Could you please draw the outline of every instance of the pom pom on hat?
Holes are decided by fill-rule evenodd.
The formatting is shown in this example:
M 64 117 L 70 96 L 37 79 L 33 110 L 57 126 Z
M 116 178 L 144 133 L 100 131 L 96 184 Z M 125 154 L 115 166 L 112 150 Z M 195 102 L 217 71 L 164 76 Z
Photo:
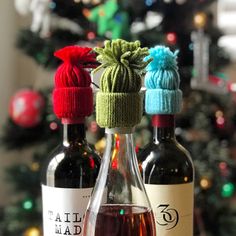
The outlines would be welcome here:
M 146 67 L 147 72 L 145 76 L 145 85 L 147 89 L 146 93 L 145 102 L 145 109 L 148 114 L 173 114 L 177 113 L 181 110 L 182 98 L 182 92 L 179 88 L 180 80 L 178 70 L 177 61 L 177 57 L 178 51 L 172 53 L 168 47 L 160 46 L 156 46 L 156 47 L 149 49 L 150 56 L 145 57 L 145 61 L 151 58 L 154 59 Z
M 74 46 L 67 46 L 55 52 L 54 55 L 64 61 L 58 68 L 56 72 L 54 81 L 55 83 L 55 87 L 53 91 L 53 103 L 54 111 L 58 118 L 60 118 L 65 121 L 66 119 L 68 123 L 75 123 L 82 118 L 91 115 L 93 110 L 93 95 L 91 86 L 91 78 L 89 73 L 85 68 L 96 68 L 96 63 L 95 54 L 91 52 L 93 48 Z

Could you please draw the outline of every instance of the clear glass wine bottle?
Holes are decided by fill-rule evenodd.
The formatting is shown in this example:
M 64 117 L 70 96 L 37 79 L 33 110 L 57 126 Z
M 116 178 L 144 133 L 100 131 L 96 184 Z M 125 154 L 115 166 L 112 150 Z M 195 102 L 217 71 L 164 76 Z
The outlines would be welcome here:
M 125 128 L 106 129 L 106 147 L 99 174 L 87 211 L 85 217 L 83 229 L 83 236 L 155 236 L 155 224 L 153 215 L 138 168 L 138 164 L 134 147 L 132 129 Z

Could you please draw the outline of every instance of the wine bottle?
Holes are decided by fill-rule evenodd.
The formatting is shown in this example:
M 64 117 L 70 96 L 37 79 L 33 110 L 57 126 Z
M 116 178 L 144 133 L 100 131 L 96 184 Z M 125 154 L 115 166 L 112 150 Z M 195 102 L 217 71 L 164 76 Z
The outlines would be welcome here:
M 106 128 L 106 146 L 99 174 L 85 217 L 83 229 L 83 236 L 155 236 L 155 226 L 153 213 L 147 196 L 145 190 L 138 167 L 138 164 L 133 141 L 133 127 L 140 122 L 142 114 L 142 96 L 139 92 L 141 85 L 141 79 L 139 70 L 143 69 L 148 62 L 143 62 L 143 58 L 147 53 L 147 48 L 140 48 L 140 42 L 128 42 L 120 40 L 105 41 L 105 49 L 95 48 L 95 51 L 99 54 L 97 58 L 102 63 L 101 67 L 105 68 L 101 78 L 101 87 L 96 98 L 96 118 L 98 125 Z
M 82 222 L 87 205 L 99 171 L 100 163 L 100 158 L 92 148 L 88 145 L 85 135 L 85 128 L 84 121 L 85 117 L 91 114 L 93 109 L 93 97 L 92 90 L 90 86 L 91 80 L 88 72 L 83 69 L 83 67 L 90 67 L 95 61 L 95 57 L 90 48 L 83 48 L 76 46 L 69 46 L 58 51 L 54 54 L 65 62 L 58 68 L 55 77 L 55 87 L 53 93 L 53 105 L 55 114 L 61 119 L 63 126 L 63 140 L 48 158 L 43 169 L 42 178 L 43 223 L 44 236 L 69 235 L 82 235 Z
M 193 193 L 194 169 L 190 154 L 185 148 L 178 143 L 175 136 L 175 114 L 180 111 L 181 107 L 182 93 L 179 89 L 179 77 L 176 58 L 177 53 L 172 53 L 167 47 L 157 46 L 149 50 L 150 54 L 147 58 L 152 57 L 153 61 L 147 67 L 147 72 L 145 78 L 145 84 L 147 88 L 146 92 L 145 105 L 146 112 L 152 115 L 153 135 L 153 143 L 149 144 L 138 156 L 140 164 L 142 175 L 146 190 L 152 206 L 155 215 L 156 231 L 156 235 L 175 236 L 193 236 Z

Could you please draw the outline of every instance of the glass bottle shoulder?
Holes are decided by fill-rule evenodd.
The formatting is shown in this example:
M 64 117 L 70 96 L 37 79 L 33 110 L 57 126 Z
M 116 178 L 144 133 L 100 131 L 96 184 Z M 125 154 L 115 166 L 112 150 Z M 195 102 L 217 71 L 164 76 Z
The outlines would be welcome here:
M 93 185 L 98 173 L 100 165 L 100 157 L 86 142 L 65 144 L 58 145 L 48 158 L 45 164 L 45 168 L 43 168 L 42 179 L 43 184 L 56 187 L 69 187 L 73 188 L 82 187 L 90 187 L 90 185 Z
M 180 144 L 174 139 L 170 140 L 156 143 L 152 143 L 145 148 L 139 155 L 140 168 L 142 173 L 143 177 L 145 183 L 154 184 L 176 184 L 192 182 L 194 176 L 193 165 L 191 157 L 188 151 Z

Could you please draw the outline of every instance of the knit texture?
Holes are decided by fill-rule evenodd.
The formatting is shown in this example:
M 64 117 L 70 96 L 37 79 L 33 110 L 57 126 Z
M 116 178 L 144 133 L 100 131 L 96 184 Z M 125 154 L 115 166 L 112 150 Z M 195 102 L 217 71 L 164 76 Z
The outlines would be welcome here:
M 178 70 L 177 61 L 177 57 L 178 51 L 172 53 L 168 47 L 160 46 L 153 47 L 149 51 L 150 55 L 146 56 L 144 60 L 146 61 L 152 58 L 152 62 L 147 65 L 146 70 L 147 72 L 145 76 L 146 95 L 145 100 L 145 109 L 148 114 L 174 114 L 178 113 L 181 109 L 182 101 L 182 92 L 179 88 L 180 80 Z
M 55 77 L 55 87 L 53 91 L 53 105 L 54 111 L 57 117 L 63 119 L 68 119 L 72 123 L 76 122 L 78 118 L 88 116 L 92 114 L 93 108 L 93 94 L 91 86 L 91 78 L 89 73 L 85 68 L 96 68 L 96 63 L 95 54 L 91 52 L 91 48 L 75 46 L 68 46 L 55 52 L 54 55 L 62 60 L 63 62 L 59 67 L 56 72 Z
M 152 60 L 150 58 L 144 61 L 144 57 L 148 55 L 148 49 L 140 47 L 140 41 L 132 42 L 128 42 L 124 40 L 118 39 L 117 40 L 105 41 L 104 48 L 97 48 L 93 49 L 98 53 L 97 60 L 102 64 L 94 72 L 104 67 L 104 71 L 101 76 L 100 86 L 100 90 L 97 95 L 96 100 L 96 119 L 98 124 L 102 127 L 112 128 L 119 127 L 131 127 L 139 123 L 141 119 L 143 109 L 142 105 L 143 97 L 141 93 L 140 93 L 142 73 L 147 64 Z

